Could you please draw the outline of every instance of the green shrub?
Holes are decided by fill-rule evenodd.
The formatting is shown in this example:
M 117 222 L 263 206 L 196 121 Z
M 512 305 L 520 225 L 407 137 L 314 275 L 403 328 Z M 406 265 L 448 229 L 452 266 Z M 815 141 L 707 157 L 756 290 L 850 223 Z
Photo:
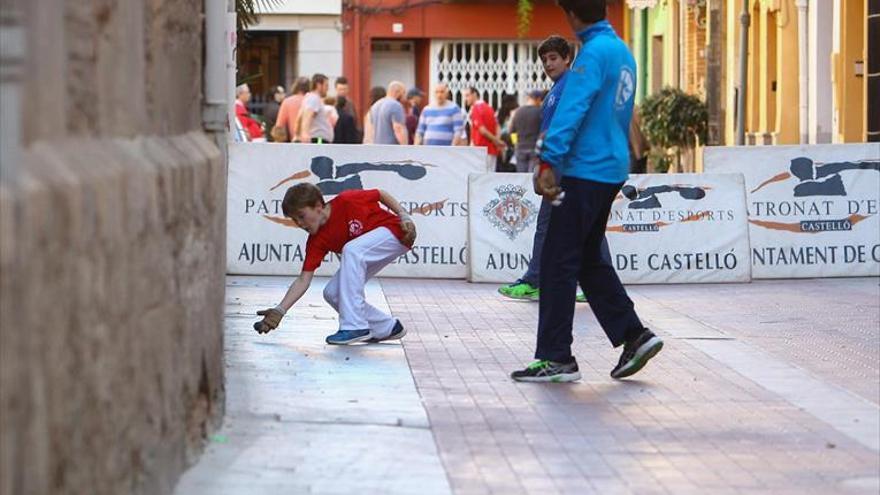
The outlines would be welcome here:
M 705 143 L 708 136 L 708 114 L 706 105 L 697 96 L 688 94 L 677 88 L 667 87 L 646 98 L 640 108 L 642 130 L 651 145 L 650 155 L 656 171 L 662 172 L 668 169 L 673 160 L 678 161 L 683 150 L 694 148 L 698 142 Z

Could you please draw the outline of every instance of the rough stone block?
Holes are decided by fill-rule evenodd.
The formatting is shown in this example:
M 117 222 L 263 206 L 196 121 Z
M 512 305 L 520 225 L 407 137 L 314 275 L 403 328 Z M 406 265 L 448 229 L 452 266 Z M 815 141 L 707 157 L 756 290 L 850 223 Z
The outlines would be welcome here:
M 0 288 L 2 368 L 0 462 L 3 494 L 34 493 L 152 493 L 169 491 L 182 470 L 202 449 L 205 435 L 217 426 L 223 410 L 222 316 L 224 296 L 225 204 L 223 191 L 210 190 L 225 185 L 219 152 L 202 136 L 197 133 L 182 136 L 113 140 L 66 141 L 52 146 L 37 144 L 23 154 L 29 165 L 17 186 L 0 188 L 0 248 Z

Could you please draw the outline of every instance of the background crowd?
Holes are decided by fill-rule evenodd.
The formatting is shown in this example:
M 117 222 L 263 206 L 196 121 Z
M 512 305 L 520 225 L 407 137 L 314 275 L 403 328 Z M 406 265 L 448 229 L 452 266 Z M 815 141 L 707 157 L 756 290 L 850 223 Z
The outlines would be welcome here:
M 407 88 L 402 82 L 392 81 L 385 87 L 377 86 L 370 89 L 369 106 L 361 116 L 349 96 L 349 82 L 344 76 L 335 79 L 331 96 L 330 79 L 319 72 L 311 77 L 298 77 L 287 91 L 281 86 L 275 86 L 262 107 L 262 114 L 252 112 L 249 106 L 252 96 L 247 83 L 236 87 L 237 130 L 233 133 L 238 141 L 311 143 L 458 146 L 481 146 L 487 148 L 487 168 L 499 172 L 531 172 L 534 166 L 542 115 L 541 108 L 547 92 L 538 88 L 529 92 L 521 106 L 516 95 L 505 94 L 497 111 L 483 99 L 476 88 L 470 87 L 463 92 L 464 108 L 455 103 L 446 84 L 441 82 L 435 86 L 431 99 L 418 87 Z M 638 126 L 638 119 L 634 117 L 630 140 L 633 144 L 633 172 L 644 172 L 647 143 Z

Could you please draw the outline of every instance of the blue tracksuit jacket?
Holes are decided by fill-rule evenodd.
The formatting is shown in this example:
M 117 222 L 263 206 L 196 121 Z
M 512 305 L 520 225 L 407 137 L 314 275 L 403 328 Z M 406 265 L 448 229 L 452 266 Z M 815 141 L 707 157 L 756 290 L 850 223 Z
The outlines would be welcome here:
M 625 44 L 616 34 L 608 21 L 602 20 L 577 33 L 583 45 L 566 77 L 566 82 L 549 128 L 544 137 L 541 158 L 564 176 L 606 183 L 621 183 L 627 181 L 629 165 L 628 130 L 632 115 L 636 85 L 636 71 L 634 58 Z

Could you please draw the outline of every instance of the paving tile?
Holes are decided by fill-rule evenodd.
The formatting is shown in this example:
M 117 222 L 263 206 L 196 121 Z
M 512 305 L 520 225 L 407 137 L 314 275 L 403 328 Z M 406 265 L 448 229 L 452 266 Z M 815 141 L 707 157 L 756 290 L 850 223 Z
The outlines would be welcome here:
M 228 403 L 223 443 L 214 443 L 178 488 L 178 493 L 310 493 L 601 494 L 875 494 L 880 492 L 880 456 L 873 444 L 858 436 L 873 426 L 856 422 L 880 410 L 880 289 L 876 278 L 754 282 L 750 284 L 646 286 L 628 288 L 645 322 L 667 341 L 663 353 L 635 378 L 618 382 L 607 377 L 618 358 L 586 305 L 576 306 L 574 350 L 584 378 L 575 384 L 521 384 L 510 381 L 509 372 L 532 360 L 538 305 L 506 300 L 495 292 L 496 286 L 459 281 L 384 279 L 368 286 L 368 296 L 389 307 L 408 328 L 403 344 L 337 347 L 323 345 L 323 335 L 332 331 L 337 319 L 316 290 L 292 313 L 297 329 L 256 340 L 250 328 L 252 311 L 278 300 L 289 280 L 273 277 L 230 278 L 226 344 Z
M 430 419 L 452 402 L 455 415 L 431 425 L 455 493 L 468 493 L 481 487 L 494 494 L 508 487 L 511 470 L 526 493 L 776 493 L 796 486 L 801 493 L 847 493 L 874 487 L 880 462 L 876 453 L 760 382 L 712 358 L 693 338 L 678 338 L 670 322 L 724 337 L 710 343 L 725 349 L 725 341 L 768 353 L 774 381 L 788 379 L 785 373 L 773 375 L 793 363 L 806 369 L 821 383 L 854 393 L 879 405 L 880 315 L 868 307 L 878 301 L 877 279 L 819 280 L 715 286 L 654 286 L 629 288 L 635 302 L 658 320 L 645 322 L 667 340 L 664 352 L 633 380 L 618 382 L 607 377 L 620 352 L 611 348 L 586 305 L 577 305 L 574 350 L 585 379 L 575 384 L 516 384 L 507 375 L 532 359 L 538 305 L 505 300 L 496 294 L 494 285 L 447 281 L 383 279 L 382 286 L 396 315 L 411 324 L 404 348 Z M 847 313 L 852 330 L 835 329 L 841 319 L 810 310 L 809 314 L 819 320 L 806 325 L 800 318 L 802 294 L 823 295 L 840 314 Z M 470 450 L 455 449 L 454 457 L 470 455 L 479 461 L 479 475 L 458 473 L 448 465 L 447 445 L 462 445 L 444 438 L 464 438 Z M 764 326 L 785 336 L 781 340 L 754 329 Z M 841 346 L 862 346 L 850 359 Z M 419 289 L 431 285 L 431 299 Z M 823 341 L 820 332 L 829 332 L 831 343 Z M 828 358 L 844 369 L 835 371 Z M 447 422 L 460 421 L 457 429 Z
M 224 424 L 197 464 L 183 475 L 175 490 L 178 495 L 273 495 L 284 493 L 342 494 L 361 493 L 444 495 L 452 493 L 426 414 L 400 344 L 327 346 L 323 337 L 335 330 L 337 322 L 331 309 L 324 304 L 320 292 L 327 279 L 316 279 L 313 286 L 276 331 L 262 337 L 252 330 L 255 310 L 276 304 L 286 290 L 289 279 L 276 277 L 228 277 L 227 298 L 237 302 L 227 308 L 225 344 L 227 404 Z M 386 304 L 379 285 L 374 282 L 366 286 L 368 300 L 380 307 Z

